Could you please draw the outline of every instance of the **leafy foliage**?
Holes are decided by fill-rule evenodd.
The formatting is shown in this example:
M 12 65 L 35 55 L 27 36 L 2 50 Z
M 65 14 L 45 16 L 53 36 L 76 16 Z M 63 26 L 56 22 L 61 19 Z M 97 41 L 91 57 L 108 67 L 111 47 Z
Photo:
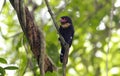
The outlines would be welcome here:
M 116 2 L 115 0 L 112 8 L 112 4 L 112 0 L 57 0 L 59 1 L 54 0 L 50 0 L 50 5 L 54 13 L 55 13 L 56 19 L 59 25 L 59 20 L 61 16 L 66 15 L 70 16 L 72 18 L 75 29 L 75 34 L 73 44 L 70 50 L 69 57 L 69 61 L 67 67 L 67 76 L 106 76 L 106 72 L 110 76 L 119 76 L 120 74 L 120 60 L 119 62 L 120 56 L 120 25 L 120 6 L 115 6 Z M 11 64 L 17 64 L 19 67 L 17 73 L 13 75 L 16 76 L 39 76 L 39 71 L 36 64 L 36 60 L 34 60 L 34 58 L 31 52 L 28 44 L 22 32 L 15 12 L 8 1 L 7 0 L 1 13 L 0 14 L 0 29 L 1 27 L 0 34 L 0 58 L 0 63 L 5 63 L 6 65 L 8 61 Z M 46 42 L 46 49 L 47 53 L 52 59 L 56 66 L 58 66 L 58 71 L 51 73 L 50 72 L 46 73 L 46 76 L 61 76 L 62 73 L 61 64 L 59 60 L 59 56 L 60 46 L 58 39 L 57 40 L 58 37 L 49 14 L 47 11 L 46 7 L 42 0 L 39 0 L 33 1 L 34 3 L 29 2 L 30 0 L 29 1 L 25 0 L 25 5 L 29 6 L 31 10 L 35 20 L 39 28 L 40 27 L 43 31 L 45 36 Z M 5 68 L 1 67 L 0 68 L 0 73 L 5 76 Z M 114 8 L 113 13 L 113 19 L 111 22 L 111 16 L 110 14 L 113 7 Z M 8 65 L 7 69 L 17 69 L 17 67 L 9 67 Z M 32 8 L 36 3 L 37 7 L 32 10 Z M 108 66 L 108 72 L 106 70 L 106 63 Z M 108 42 L 109 44 L 109 51 L 107 55 L 108 47 Z M 107 62 L 106 57 L 108 57 L 108 61 Z M 4 58 L 8 60 L 4 60 L 4 59 Z
M 5 74 L 5 69 L 1 67 L 0 68 L 0 76 L 4 76 Z
M 0 76 L 5 76 L 6 73 L 5 70 L 17 70 L 19 68 L 15 66 L 8 66 L 4 67 L 0 65 Z M 0 63 L 7 64 L 7 62 L 4 58 L 0 58 Z
M 8 64 L 7 63 L 7 62 L 4 58 L 0 58 L 0 63 Z

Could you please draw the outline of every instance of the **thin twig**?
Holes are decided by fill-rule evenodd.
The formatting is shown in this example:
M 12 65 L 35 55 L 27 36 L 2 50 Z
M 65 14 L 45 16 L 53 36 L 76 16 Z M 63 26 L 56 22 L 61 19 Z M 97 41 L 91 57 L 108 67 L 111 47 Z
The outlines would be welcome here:
M 58 33 L 63 44 L 67 44 L 62 36 L 59 32 L 59 28 L 58 24 L 57 24 L 54 16 L 49 5 L 48 0 L 45 0 L 46 6 L 47 4 L 48 11 L 50 14 L 54 24 L 56 28 L 57 32 Z
M 59 34 L 61 42 L 64 46 L 65 50 L 65 54 L 63 60 L 63 67 L 62 65 L 63 71 L 63 76 L 66 76 L 66 66 L 68 59 L 68 54 L 69 50 L 68 52 L 69 48 L 69 44 L 65 42 L 64 38 L 62 36 L 59 31 L 59 27 L 58 24 L 57 24 L 54 16 L 49 5 L 48 0 L 45 0 L 46 5 L 48 9 L 48 11 L 50 14 L 54 24 L 56 28 L 58 34 Z
M 25 36 L 23 34 L 22 43 L 25 49 L 27 56 L 26 55 L 27 59 L 27 64 L 25 68 L 25 71 L 23 72 L 25 72 L 28 66 L 28 64 L 29 64 L 32 71 L 34 75 L 35 76 L 36 76 L 36 74 L 34 68 L 35 68 L 32 58 L 28 56 L 30 48 L 29 47 L 29 43 L 27 41 L 25 44 Z

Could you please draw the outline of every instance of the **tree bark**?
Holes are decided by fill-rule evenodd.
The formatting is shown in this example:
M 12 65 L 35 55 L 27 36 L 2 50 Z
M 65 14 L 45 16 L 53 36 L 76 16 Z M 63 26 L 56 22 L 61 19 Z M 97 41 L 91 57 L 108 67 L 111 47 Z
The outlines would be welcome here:
M 10 0 L 11 5 L 12 5 L 16 12 L 17 13 L 18 19 L 20 23 L 22 29 L 30 45 L 31 49 L 31 50 L 33 53 L 38 63 L 39 69 L 40 67 L 40 72 L 41 76 L 44 76 L 44 73 L 48 71 L 52 72 L 52 71 L 56 70 L 56 68 L 52 61 L 50 59 L 47 55 L 45 51 L 46 49 L 45 45 L 45 41 L 42 31 L 38 29 L 39 28 L 35 25 L 34 20 L 32 17 L 33 17 L 30 13 L 27 7 L 24 7 L 24 3 L 23 5 L 24 1 L 22 0 Z

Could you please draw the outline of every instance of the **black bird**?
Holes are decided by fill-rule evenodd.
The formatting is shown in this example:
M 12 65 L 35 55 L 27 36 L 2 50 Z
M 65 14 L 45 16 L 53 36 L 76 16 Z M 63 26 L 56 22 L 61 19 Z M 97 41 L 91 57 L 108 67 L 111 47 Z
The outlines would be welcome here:
M 65 41 L 69 44 L 69 49 L 71 45 L 73 40 L 74 33 L 74 29 L 71 18 L 67 16 L 62 16 L 60 20 L 61 25 L 60 26 L 59 31 L 60 33 L 63 37 Z M 63 44 L 61 44 L 61 51 L 60 58 L 60 62 L 63 63 L 63 58 L 65 53 L 65 49 Z M 59 37 L 60 43 L 61 41 Z

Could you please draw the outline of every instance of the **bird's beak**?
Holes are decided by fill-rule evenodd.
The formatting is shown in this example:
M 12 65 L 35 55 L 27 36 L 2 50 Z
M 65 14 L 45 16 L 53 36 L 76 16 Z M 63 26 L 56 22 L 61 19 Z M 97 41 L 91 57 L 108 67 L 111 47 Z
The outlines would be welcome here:
M 60 21 L 62 23 L 66 22 L 66 20 L 61 18 Z

